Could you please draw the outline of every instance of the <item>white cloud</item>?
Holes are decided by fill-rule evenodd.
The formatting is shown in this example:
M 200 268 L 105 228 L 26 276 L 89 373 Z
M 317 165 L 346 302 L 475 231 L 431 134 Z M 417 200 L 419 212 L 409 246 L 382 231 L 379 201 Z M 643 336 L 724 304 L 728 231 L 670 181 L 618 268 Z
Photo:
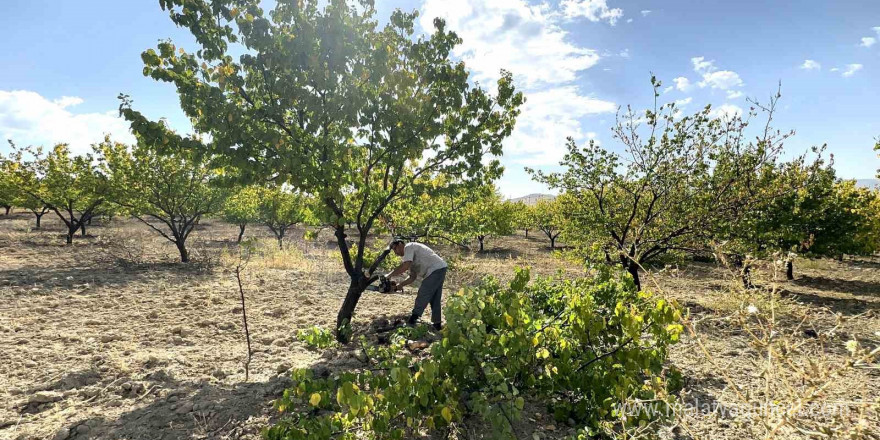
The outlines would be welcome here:
M 630 18 L 626 20 L 626 23 L 631 23 L 634 21 L 632 20 L 634 19 Z
M 872 28 L 879 37 L 880 35 L 880 26 L 876 27 L 874 27 Z
M 505 143 L 505 157 L 518 164 L 533 166 L 546 165 L 556 165 L 562 158 L 566 151 L 565 147 L 566 137 L 570 136 L 581 141 L 595 137 L 595 133 L 587 132 L 582 128 L 582 118 L 589 116 L 616 112 L 617 108 L 615 103 L 583 95 L 577 86 L 570 85 L 527 94 L 527 100 L 518 119 L 514 133 Z
M 641 10 L 640 12 L 642 16 L 646 16 L 650 14 L 653 11 L 649 10 Z
M 687 97 L 687 98 L 679 100 L 674 101 L 677 108 L 678 107 L 683 107 L 689 104 L 693 101 L 693 97 Z
M 731 100 L 741 98 L 745 94 L 741 91 L 737 90 L 728 90 L 727 93 L 727 99 Z
M 729 119 L 735 116 L 740 116 L 743 114 L 743 110 L 741 107 L 731 104 L 724 104 L 720 106 L 715 108 L 710 111 L 709 116 L 713 118 L 725 119 Z
M 663 90 L 663 94 L 664 94 L 668 93 L 674 89 L 674 87 L 672 86 L 668 86 Z
M 84 102 L 80 97 L 63 97 L 50 101 L 36 92 L 23 90 L 7 91 L 0 90 L 0 134 L 4 139 L 11 139 L 19 145 L 41 145 L 48 148 L 58 143 L 68 143 L 73 152 L 79 154 L 91 151 L 90 145 L 101 141 L 107 133 L 120 142 L 133 143 L 134 138 L 129 131 L 129 124 L 118 116 L 118 112 L 114 110 L 102 113 L 73 113 L 68 109 Z
M 623 58 L 630 58 L 630 54 L 628 49 L 625 49 L 617 55 Z
M 739 75 L 735 72 L 727 70 L 719 70 L 714 64 L 713 60 L 706 61 L 704 57 L 695 57 L 691 59 L 694 69 L 694 71 L 701 74 L 704 79 L 698 83 L 700 88 L 708 87 L 715 89 L 725 90 L 736 87 L 740 87 L 744 84 Z
M 818 62 L 810 59 L 808 59 L 804 61 L 804 63 L 798 68 L 806 70 L 820 70 L 822 65 Z
M 835 67 L 834 67 L 829 70 L 832 72 L 836 72 L 840 70 L 839 68 Z
M 619 8 L 609 8 L 607 4 L 607 0 L 563 0 L 560 5 L 566 17 L 573 18 L 583 17 L 593 22 L 606 21 L 613 26 L 623 15 L 623 10 Z
M 709 73 L 703 75 L 703 80 L 698 84 L 701 88 L 709 86 L 714 89 L 726 90 L 735 87 L 739 87 L 743 85 L 743 82 L 737 73 L 732 71 L 718 71 Z
M 863 65 L 861 64 L 848 64 L 846 69 L 842 74 L 843 77 L 851 77 L 857 72 L 863 69 Z
M 860 46 L 868 48 L 872 47 L 873 45 L 877 43 L 877 39 L 873 37 L 863 37 L 862 39 L 861 37 L 861 42 Z
M 714 61 L 706 61 L 704 57 L 694 57 L 691 59 L 695 72 L 701 73 L 705 71 L 709 71 L 715 69 L 714 65 Z
M 674 79 L 676 89 L 680 91 L 685 92 L 689 91 L 693 87 L 689 79 L 685 77 L 678 77 Z
M 483 83 L 497 79 L 500 69 L 504 68 L 513 72 L 517 87 L 525 93 L 526 99 L 512 135 L 505 141 L 502 161 L 510 170 L 523 165 L 537 166 L 557 164 L 565 154 L 566 137 L 571 136 L 579 140 L 588 139 L 588 134 L 582 126 L 584 119 L 592 115 L 612 113 L 617 110 L 617 104 L 588 95 L 574 84 L 580 73 L 594 66 L 602 56 L 629 57 L 629 51 L 601 53 L 578 45 L 569 40 L 569 35 L 562 27 L 568 11 L 554 8 L 547 4 L 533 5 L 524 0 L 424 0 L 420 24 L 424 30 L 432 30 L 434 17 L 444 18 L 449 29 L 455 31 L 464 41 L 453 54 L 464 61 L 475 79 Z M 612 16 L 603 18 L 602 7 L 594 11 L 598 19 L 611 20 Z M 589 3 L 594 6 L 605 6 L 603 1 Z M 583 2 L 569 2 L 571 8 Z
M 53 101 L 57 105 L 61 108 L 64 108 L 78 105 L 84 102 L 84 100 L 78 97 L 62 96 L 62 97 Z
M 578 46 L 568 41 L 568 33 L 560 27 L 560 14 L 546 5 L 531 5 L 523 0 L 484 0 L 479 2 L 466 0 L 427 0 L 423 3 L 420 24 L 427 31 L 433 30 L 434 17 L 444 18 L 449 29 L 453 30 L 463 39 L 463 43 L 455 48 L 454 55 L 464 60 L 476 80 L 488 83 L 497 79 L 502 68 L 512 71 L 519 84 L 530 86 L 566 83 L 575 80 L 578 73 L 594 66 L 601 56 L 594 50 Z

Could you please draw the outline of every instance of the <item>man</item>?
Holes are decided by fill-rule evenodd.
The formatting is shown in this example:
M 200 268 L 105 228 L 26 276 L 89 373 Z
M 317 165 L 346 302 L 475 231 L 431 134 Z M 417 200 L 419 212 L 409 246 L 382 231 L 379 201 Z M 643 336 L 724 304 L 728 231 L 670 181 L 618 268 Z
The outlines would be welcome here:
M 431 304 L 431 317 L 433 326 L 437 330 L 441 330 L 441 308 L 442 290 L 447 270 L 447 263 L 430 248 L 420 243 L 406 243 L 402 240 L 394 240 L 390 245 L 390 249 L 398 256 L 402 257 L 402 263 L 389 274 L 389 278 L 397 276 L 409 271 L 410 275 L 407 279 L 397 284 L 398 288 L 411 284 L 418 278 L 422 279 L 411 315 L 408 322 L 411 326 L 416 324 L 427 306 Z

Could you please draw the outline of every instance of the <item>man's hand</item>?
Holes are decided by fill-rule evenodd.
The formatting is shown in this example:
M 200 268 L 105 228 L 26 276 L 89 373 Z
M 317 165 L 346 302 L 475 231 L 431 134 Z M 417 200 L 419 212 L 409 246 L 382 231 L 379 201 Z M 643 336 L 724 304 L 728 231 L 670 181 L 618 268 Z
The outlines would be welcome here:
M 402 290 L 403 287 L 407 285 L 411 284 L 416 280 L 415 276 L 411 274 L 407 279 L 401 282 L 397 283 L 397 286 Z

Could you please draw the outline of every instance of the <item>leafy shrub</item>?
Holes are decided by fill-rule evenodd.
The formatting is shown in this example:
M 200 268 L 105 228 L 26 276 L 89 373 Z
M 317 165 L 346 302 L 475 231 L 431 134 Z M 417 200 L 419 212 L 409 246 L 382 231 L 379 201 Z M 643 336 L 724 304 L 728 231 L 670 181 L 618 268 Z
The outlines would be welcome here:
M 297 339 L 303 342 L 311 348 L 318 349 L 325 349 L 336 345 L 336 341 L 333 332 L 317 326 L 313 326 L 299 331 L 297 335 Z
M 304 439 L 355 438 L 361 430 L 370 438 L 411 438 L 423 430 L 451 431 L 468 416 L 488 421 L 496 438 L 513 438 L 512 423 L 521 417 L 526 398 L 532 403 L 544 405 L 559 420 L 575 419 L 584 429 L 584 435 L 602 435 L 624 422 L 629 426 L 661 416 L 665 411 L 622 412 L 617 409 L 628 402 L 649 400 L 663 406 L 672 403 L 677 373 L 664 369 L 668 347 L 677 341 L 681 330 L 679 309 L 663 300 L 634 290 L 631 279 L 618 277 L 609 268 L 597 268 L 593 276 L 576 280 L 540 279 L 530 285 L 528 269 L 518 269 L 514 279 L 505 287 L 491 277 L 475 288 L 461 291 L 449 300 L 445 310 L 448 322 L 441 341 L 432 345 L 430 358 L 418 359 L 404 354 L 402 337 L 387 347 L 364 345 L 371 364 L 361 371 L 339 373 L 326 378 L 314 378 L 310 369 L 295 370 L 292 385 L 276 403 L 277 409 L 285 415 L 264 433 L 268 439 Z

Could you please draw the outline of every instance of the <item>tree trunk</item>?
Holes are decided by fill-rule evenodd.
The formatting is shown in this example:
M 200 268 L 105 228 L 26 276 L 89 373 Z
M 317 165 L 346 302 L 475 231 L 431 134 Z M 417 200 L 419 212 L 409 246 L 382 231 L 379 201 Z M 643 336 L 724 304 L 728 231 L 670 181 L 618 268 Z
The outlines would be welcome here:
M 44 214 L 36 214 L 35 212 L 36 220 L 36 225 L 35 229 L 40 229 L 41 227 L 41 219 Z
M 175 244 L 180 254 L 182 264 L 183 263 L 188 263 L 189 259 L 188 252 L 185 246 L 185 241 L 179 238 L 175 240 Z
M 87 220 L 87 223 L 90 227 L 92 224 L 92 218 L 94 217 L 90 216 L 89 216 Z
M 76 230 L 74 228 L 73 230 L 69 229 L 66 238 L 66 243 L 67 245 L 71 245 L 73 242 L 73 236 Z
M 741 277 L 744 289 L 750 289 L 754 288 L 754 284 L 752 283 L 751 276 L 751 268 L 749 264 L 745 264 L 741 271 Z
M 241 243 L 246 228 L 246 224 L 241 224 L 239 225 L 240 231 L 237 238 L 237 243 Z
M 529 229 L 525 229 L 524 232 L 525 230 L 525 238 L 528 238 Z
M 641 286 L 640 281 L 638 270 L 638 266 L 634 261 L 629 260 L 626 268 L 628 273 L 632 276 L 635 286 L 637 290 L 641 290 Z
M 349 343 L 351 336 L 350 323 L 355 310 L 362 294 L 366 289 L 367 285 L 367 278 L 358 277 L 352 279 L 344 301 L 338 313 L 337 318 L 336 339 L 341 343 Z
M 478 236 L 479 244 L 479 251 L 482 252 L 484 251 L 484 240 L 485 236 Z
M 79 227 L 81 231 L 81 236 L 86 236 L 86 224 L 85 222 L 81 222 Z
M 793 259 L 788 259 L 786 262 L 786 276 L 787 280 L 792 280 L 794 279 L 793 272 Z
M 11 207 L 10 205 L 3 205 L 3 206 L 5 209 L 5 214 L 7 217 L 10 213 Z
M 555 248 L 555 241 L 556 237 L 550 237 L 551 249 L 552 250 L 556 249 Z
M 279 249 L 279 250 L 283 250 L 283 240 L 285 233 L 283 229 L 276 233 L 276 237 L 278 241 Z

